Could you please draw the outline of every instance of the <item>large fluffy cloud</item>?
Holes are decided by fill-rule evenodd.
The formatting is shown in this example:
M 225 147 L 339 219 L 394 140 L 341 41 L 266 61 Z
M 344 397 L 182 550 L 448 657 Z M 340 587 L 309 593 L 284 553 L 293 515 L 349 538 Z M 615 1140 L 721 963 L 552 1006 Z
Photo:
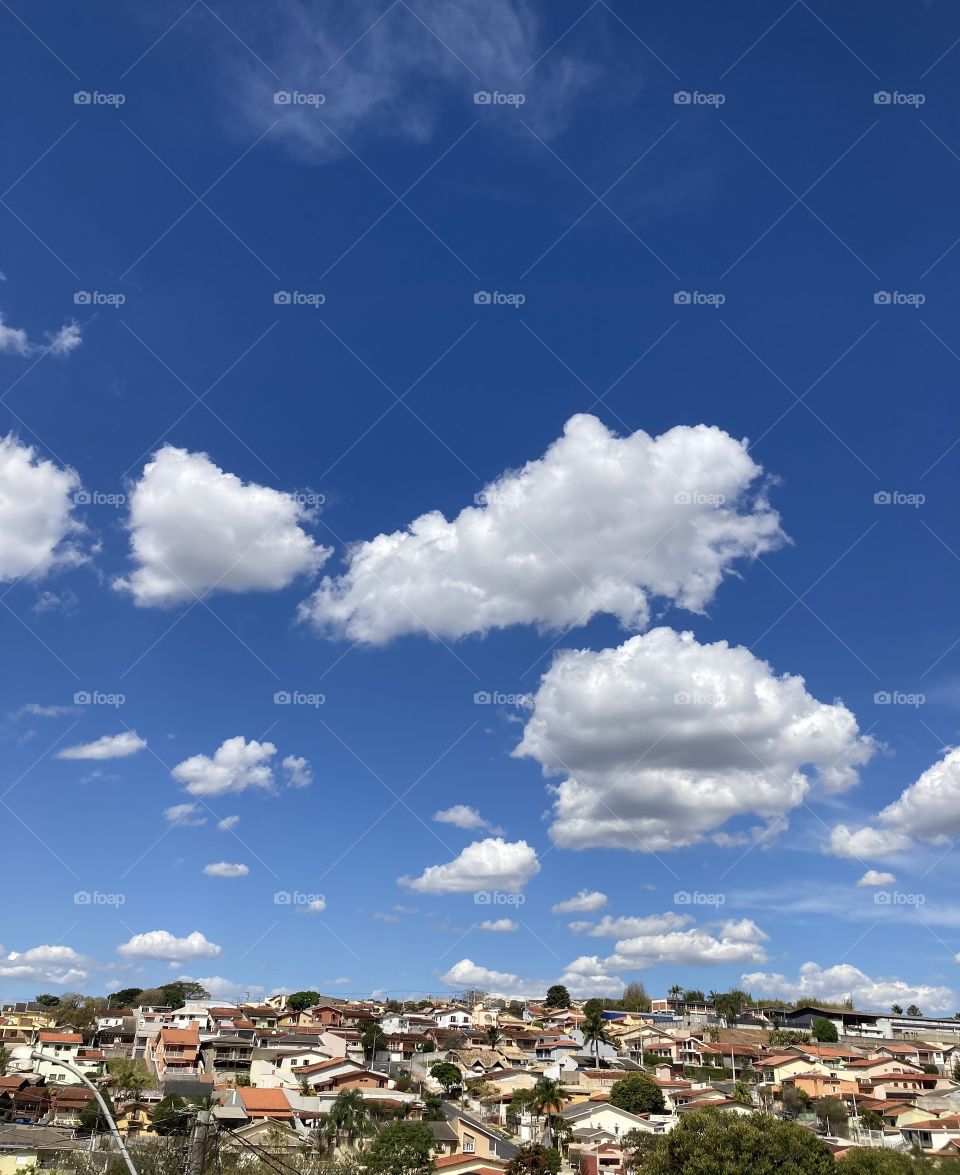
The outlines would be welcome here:
M 734 817 L 750 813 L 773 820 L 803 800 L 811 785 L 809 767 L 828 790 L 839 790 L 855 783 L 858 769 L 874 752 L 873 740 L 860 736 L 854 715 L 840 702 L 822 703 L 807 693 L 802 677 L 777 674 L 748 650 L 721 642 L 701 646 L 691 634 L 660 628 L 600 652 L 567 650 L 558 654 L 541 681 L 522 740 L 513 754 L 537 760 L 547 775 L 565 775 L 556 790 L 551 837 L 563 848 L 612 847 L 657 851 L 693 844 Z
M 143 958 L 174 961 L 192 958 L 216 957 L 221 954 L 221 947 L 210 941 L 199 931 L 194 931 L 184 937 L 178 938 L 168 930 L 154 930 L 133 935 L 128 941 L 118 946 L 118 953 L 129 958 Z
M 607 966 L 631 970 L 645 969 L 663 963 L 683 965 L 700 965 L 763 962 L 768 958 L 762 944 L 769 937 L 750 919 L 724 922 L 715 933 L 701 927 L 657 933 L 643 934 L 618 941 L 610 959 L 606 960 Z
M 493 970 L 466 958 L 461 960 L 440 977 L 443 982 L 453 987 L 479 988 L 498 995 L 521 997 L 542 994 L 550 981 L 523 978 L 515 973 Z M 581 956 L 568 965 L 559 978 L 575 997 L 584 997 L 593 995 L 610 996 L 623 990 L 624 980 L 605 971 L 605 961 L 593 956 Z
M 483 891 L 515 892 L 521 890 L 528 881 L 541 870 L 535 850 L 524 840 L 512 843 L 498 838 L 489 838 L 470 844 L 452 862 L 427 867 L 421 876 L 416 878 L 400 877 L 398 883 L 414 890 L 427 893 L 477 893 Z
M 862 861 L 870 859 L 883 859 L 909 848 L 912 842 L 910 837 L 892 829 L 881 829 L 870 827 L 852 829 L 845 825 L 841 824 L 834 827 L 830 833 L 827 850 L 832 855 Z
M 40 456 L 33 447 L 20 443 L 12 434 L 0 438 L 0 581 L 24 577 L 39 578 L 58 565 L 70 565 L 84 558 L 70 538 L 81 529 L 71 516 L 75 493 L 81 485 L 76 473 Z
M 310 513 L 296 496 L 254 483 L 247 483 L 217 467 L 207 455 L 166 446 L 153 455 L 132 491 L 129 509 L 129 525 L 135 569 L 128 578 L 116 580 L 114 586 L 130 592 L 138 606 L 167 606 L 194 599 L 210 590 L 235 592 L 279 590 L 301 574 L 316 572 L 331 551 L 318 545 L 301 526 Z
M 956 1005 L 956 997 L 950 989 L 942 986 L 912 985 L 898 978 L 871 978 L 852 964 L 840 964 L 824 969 L 814 962 L 807 962 L 800 967 L 798 977 L 792 980 L 779 973 L 756 972 L 742 975 L 743 984 L 754 996 L 811 1002 L 822 1001 L 838 1003 L 851 999 L 858 1010 L 888 1010 L 890 1004 L 895 1002 L 905 1006 L 915 1003 L 926 1011 L 953 1009 Z
M 147 746 L 147 742 L 134 731 L 127 731 L 114 735 L 105 735 L 90 743 L 71 746 L 57 752 L 56 758 L 67 760 L 107 760 L 132 756 Z
M 85 981 L 88 976 L 83 957 L 70 947 L 61 945 L 42 945 L 21 952 L 11 951 L 5 954 L 0 950 L 0 978 L 12 982 L 72 985 Z
M 714 426 L 677 427 L 655 439 L 641 431 L 620 439 L 592 415 L 576 415 L 543 456 L 487 485 L 480 504 L 467 507 L 451 522 L 436 510 L 414 520 L 405 530 L 378 536 L 351 549 L 345 575 L 326 579 L 301 612 L 321 630 L 375 645 L 412 631 L 453 638 L 516 624 L 535 624 L 551 630 L 582 624 L 597 612 L 613 613 L 626 628 L 643 628 L 649 620 L 651 598 L 658 597 L 695 611 L 703 610 L 736 560 L 765 552 L 783 541 L 779 518 L 753 486 L 761 472 L 742 444 Z
M 202 754 L 196 754 L 177 765 L 172 772 L 173 777 L 185 785 L 186 792 L 198 796 L 215 796 L 231 793 L 238 793 L 252 787 L 272 792 L 276 786 L 272 760 L 277 752 L 276 746 L 270 742 L 246 741 L 241 735 L 224 740 L 212 757 Z M 309 765 L 304 758 L 288 756 L 281 762 L 291 788 L 309 785 L 311 777 Z

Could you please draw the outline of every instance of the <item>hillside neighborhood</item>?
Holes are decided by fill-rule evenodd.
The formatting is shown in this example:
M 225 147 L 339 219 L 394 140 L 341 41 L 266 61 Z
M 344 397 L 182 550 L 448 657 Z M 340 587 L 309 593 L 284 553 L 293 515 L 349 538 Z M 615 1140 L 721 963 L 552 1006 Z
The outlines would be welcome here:
M 346 1000 L 307 991 L 236 1003 L 210 998 L 197 984 L 177 982 L 158 990 L 177 999 L 165 1004 L 139 1002 L 139 988 L 116 993 L 127 1005 L 71 995 L 2 1004 L 0 1017 L 0 1173 L 30 1167 L 70 1167 L 78 1159 L 106 1171 L 123 1141 L 134 1161 L 159 1143 L 178 1140 L 200 1172 L 207 1152 L 297 1172 L 343 1157 L 362 1159 L 394 1131 L 419 1129 L 429 1169 L 449 1175 L 494 1175 L 503 1171 L 576 1170 L 585 1175 L 623 1175 L 641 1166 L 647 1148 L 697 1114 L 789 1120 L 818 1137 L 839 1162 L 861 1149 L 945 1159 L 960 1156 L 960 1020 L 925 1018 L 918 1008 L 866 1012 L 843 1006 L 764 1006 L 740 992 L 720 994 L 675 989 L 653 1001 L 629 989 L 622 1000 L 575 1000 L 558 984 L 539 1002 L 500 999 L 478 991 L 420 1001 Z M 106 1097 L 116 1136 L 94 1091 Z M 378 1170 L 410 1170 L 409 1162 L 388 1163 Z

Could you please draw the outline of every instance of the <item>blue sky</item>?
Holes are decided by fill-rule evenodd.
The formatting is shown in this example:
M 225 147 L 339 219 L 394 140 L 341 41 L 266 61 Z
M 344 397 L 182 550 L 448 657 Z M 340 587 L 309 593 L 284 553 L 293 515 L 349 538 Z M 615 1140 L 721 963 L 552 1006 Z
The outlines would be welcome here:
M 470 983 L 515 994 L 562 977 L 579 993 L 617 993 L 624 981 L 822 997 L 954 1011 L 960 986 L 953 843 L 960 834 L 956 593 L 959 335 L 954 317 L 960 137 L 955 71 L 960 14 L 943 2 L 710 6 L 403 0 L 349 6 L 283 2 L 266 22 L 255 5 L 7 9 L 7 127 L 2 199 L 0 534 L 4 857 L 17 897 L 4 905 L 0 978 L 8 997 L 64 986 L 98 992 L 190 974 L 221 994 L 311 985 L 344 992 L 450 990 Z

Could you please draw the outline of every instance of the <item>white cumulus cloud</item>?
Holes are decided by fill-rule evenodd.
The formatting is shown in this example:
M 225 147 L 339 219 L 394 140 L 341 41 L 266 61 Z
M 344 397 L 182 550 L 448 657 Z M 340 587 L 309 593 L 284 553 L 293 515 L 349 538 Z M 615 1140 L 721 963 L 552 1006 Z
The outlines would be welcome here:
M 895 874 L 888 872 L 883 872 L 872 869 L 868 869 L 860 878 L 857 882 L 858 887 L 876 887 L 894 884 L 896 880 Z
M 768 955 L 761 944 L 769 937 L 749 919 L 724 923 L 717 933 L 712 933 L 706 928 L 694 927 L 681 931 L 670 931 L 663 933 L 643 934 L 617 941 L 613 956 L 605 962 L 610 966 L 634 970 L 644 969 L 663 963 L 682 965 L 701 965 L 755 962 L 761 963 L 766 961 Z
M 578 913 L 585 913 L 594 912 L 604 907 L 608 900 L 607 896 L 599 891 L 590 891 L 583 889 L 572 897 L 556 904 L 551 907 L 551 912 L 555 914 Z
M 68 321 L 55 332 L 47 334 L 47 344 L 39 344 L 30 340 L 25 330 L 7 325 L 0 311 L 0 354 L 13 354 L 23 357 L 28 357 L 46 352 L 59 356 L 66 356 L 82 344 L 81 327 L 76 321 Z
M 892 1002 L 905 1006 L 915 1003 L 926 1011 L 939 1011 L 956 1007 L 956 997 L 950 989 L 942 986 L 914 985 L 898 978 L 872 978 L 851 964 L 839 964 L 824 969 L 814 962 L 806 962 L 800 967 L 797 979 L 790 979 L 779 973 L 754 972 L 742 976 L 742 983 L 754 996 L 812 1002 L 825 1001 L 840 1003 L 850 998 L 857 1010 L 888 1010 Z
M 11 434 L 0 438 L 0 582 L 21 578 L 39 578 L 58 566 L 69 566 L 83 561 L 85 557 L 71 539 L 82 529 L 72 516 L 75 495 L 81 484 L 76 473 L 40 456 L 32 446 L 21 443 Z
M 200 931 L 194 931 L 184 937 L 179 938 L 167 930 L 154 930 L 133 935 L 128 941 L 118 946 L 118 953 L 129 958 L 143 958 L 176 961 L 192 958 L 210 958 L 219 956 L 222 950 L 220 946 L 210 941 Z
M 832 855 L 858 860 L 885 858 L 909 848 L 912 842 L 910 837 L 892 829 L 882 829 L 870 827 L 852 829 L 840 823 L 831 830 L 826 850 Z
M 167 445 L 153 455 L 131 493 L 128 522 L 135 570 L 128 577 L 115 580 L 114 587 L 130 592 L 138 606 L 165 606 L 192 600 L 211 590 L 228 592 L 275 591 L 285 587 L 300 575 L 314 573 L 330 554 L 301 527 L 310 514 L 296 496 L 241 479 L 220 469 L 206 454 L 190 452 Z
M 485 920 L 479 923 L 477 928 L 485 931 L 497 933 L 514 932 L 519 930 L 519 924 L 511 919 L 507 918 L 501 918 L 494 920 Z
M 677 427 L 655 439 L 640 431 L 620 439 L 592 415 L 576 415 L 567 422 L 563 436 L 541 457 L 487 485 L 481 505 L 468 506 L 451 522 L 436 510 L 418 517 L 405 529 L 351 547 L 346 574 L 324 579 L 301 613 L 323 631 L 368 644 L 381 644 L 408 632 L 455 638 L 519 623 L 559 629 L 586 623 L 596 613 L 611 613 L 628 629 L 646 627 L 654 597 L 702 612 L 737 560 L 757 556 L 783 542 L 779 518 L 753 486 L 761 472 L 741 443 L 713 426 Z
M 281 765 L 286 777 L 288 787 L 298 789 L 308 787 L 312 782 L 312 771 L 306 758 L 299 756 L 288 755 L 282 761 Z
M 241 793 L 250 787 L 271 792 L 275 791 L 275 779 L 272 761 L 277 752 L 276 746 L 270 742 L 246 741 L 243 736 L 235 736 L 224 741 L 211 757 L 203 754 L 194 755 L 174 766 L 172 777 L 184 785 L 189 794 L 197 796 L 212 796 Z M 288 756 L 281 763 L 290 786 L 302 787 L 310 782 L 310 769 L 305 759 Z
M 416 891 L 436 894 L 490 891 L 515 892 L 521 890 L 530 879 L 541 870 L 535 850 L 525 841 L 507 842 L 501 838 L 489 838 L 469 844 L 452 862 L 427 867 L 419 878 L 400 877 L 398 883 Z
M 147 746 L 147 741 L 139 736 L 135 731 L 127 731 L 111 736 L 106 735 L 90 743 L 71 746 L 57 752 L 56 757 L 65 760 L 107 760 L 132 756 Z
M 637 917 L 614 917 L 607 915 L 597 923 L 579 922 L 569 924 L 575 933 L 588 932 L 591 937 L 606 937 L 621 938 L 661 933 L 682 929 L 694 920 L 691 916 L 678 914 L 674 912 Z
M 721 641 L 703 646 L 690 634 L 660 627 L 607 650 L 560 651 L 543 677 L 515 756 L 536 759 L 547 776 L 563 775 L 555 790 L 551 838 L 562 848 L 615 847 L 651 852 L 693 845 L 735 817 L 750 813 L 774 821 L 804 799 L 811 787 L 811 774 L 828 791 L 842 790 L 857 782 L 858 768 L 874 754 L 874 741 L 860 734 L 853 714 L 840 702 L 822 703 L 808 693 L 802 677 L 776 673 L 747 649 Z
M 467 830 L 487 830 L 496 833 L 500 832 L 473 807 L 463 804 L 458 804 L 435 812 L 432 819 L 437 822 L 449 824 Z
M 26 983 L 30 982 L 54 984 L 60 986 L 82 983 L 89 977 L 84 958 L 71 948 L 63 945 L 41 945 L 21 952 L 13 951 L 5 953 L 0 948 L 0 979 Z
M 250 871 L 247 865 L 238 863 L 216 862 L 204 865 L 203 874 L 213 877 L 229 879 L 247 876 Z

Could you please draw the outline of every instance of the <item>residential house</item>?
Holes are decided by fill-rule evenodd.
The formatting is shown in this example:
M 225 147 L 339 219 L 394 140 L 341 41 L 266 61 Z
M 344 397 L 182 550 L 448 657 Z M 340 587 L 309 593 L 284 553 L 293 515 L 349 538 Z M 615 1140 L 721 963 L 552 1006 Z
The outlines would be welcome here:
M 462 1007 L 446 1007 L 431 1010 L 431 1017 L 434 1023 L 440 1028 L 473 1028 L 473 1017 L 471 1012 Z
M 78 1054 L 83 1045 L 83 1035 L 77 1032 L 48 1029 L 39 1032 L 35 1049 L 49 1059 L 37 1060 L 33 1070 L 50 1084 L 65 1084 L 82 1085 L 81 1079 L 53 1062 L 63 1061 L 78 1068 Z
M 189 1029 L 170 1028 L 164 1027 L 148 1042 L 146 1056 L 147 1063 L 153 1067 L 159 1080 L 164 1083 L 168 1076 L 196 1076 L 203 1071 L 199 1053 L 200 1043 L 198 1024 L 194 1022 Z

